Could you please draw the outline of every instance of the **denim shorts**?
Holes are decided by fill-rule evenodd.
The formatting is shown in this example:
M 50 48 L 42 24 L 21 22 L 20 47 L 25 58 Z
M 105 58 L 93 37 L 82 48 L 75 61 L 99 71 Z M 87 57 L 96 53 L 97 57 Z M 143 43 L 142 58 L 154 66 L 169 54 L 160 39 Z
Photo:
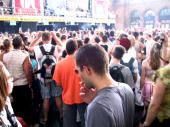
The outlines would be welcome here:
M 46 84 L 41 83 L 43 82 L 40 83 L 41 87 L 41 94 L 43 99 L 48 99 L 52 97 L 55 97 L 63 95 L 62 94 L 62 88 L 61 87 L 57 85 L 55 81 L 53 81 Z

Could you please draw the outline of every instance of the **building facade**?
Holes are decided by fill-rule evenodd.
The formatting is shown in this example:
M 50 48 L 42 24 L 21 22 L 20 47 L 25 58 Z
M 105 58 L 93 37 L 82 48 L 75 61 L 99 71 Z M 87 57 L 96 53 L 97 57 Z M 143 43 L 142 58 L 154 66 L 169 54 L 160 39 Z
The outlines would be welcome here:
M 111 0 L 112 2 L 112 11 L 116 16 L 116 28 L 118 29 L 122 29 L 130 27 L 146 27 L 153 28 L 157 27 L 166 28 L 170 28 L 170 0 Z

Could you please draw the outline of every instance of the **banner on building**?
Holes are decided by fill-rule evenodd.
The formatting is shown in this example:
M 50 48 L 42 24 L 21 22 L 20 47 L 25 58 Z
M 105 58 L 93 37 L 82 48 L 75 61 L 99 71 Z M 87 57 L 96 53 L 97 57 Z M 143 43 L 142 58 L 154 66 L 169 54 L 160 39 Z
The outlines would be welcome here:
M 15 0 L 15 14 L 41 14 L 41 0 Z

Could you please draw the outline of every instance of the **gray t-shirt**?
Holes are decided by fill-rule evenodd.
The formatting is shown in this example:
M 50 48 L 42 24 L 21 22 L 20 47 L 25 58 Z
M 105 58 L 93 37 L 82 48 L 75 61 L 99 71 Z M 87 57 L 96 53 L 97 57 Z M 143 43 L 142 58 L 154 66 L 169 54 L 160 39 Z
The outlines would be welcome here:
M 108 87 L 104 88 L 99 91 L 98 90 L 98 94 L 94 100 L 88 105 L 87 110 L 85 116 L 85 123 L 86 127 L 131 127 L 133 126 L 134 112 L 134 95 L 132 89 L 127 85 L 122 83 L 118 83 L 118 85 L 114 87 Z

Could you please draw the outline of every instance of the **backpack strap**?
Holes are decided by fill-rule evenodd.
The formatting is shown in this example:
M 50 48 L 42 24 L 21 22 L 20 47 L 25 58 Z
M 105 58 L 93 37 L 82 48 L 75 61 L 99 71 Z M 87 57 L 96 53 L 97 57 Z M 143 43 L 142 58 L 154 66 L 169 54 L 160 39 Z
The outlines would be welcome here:
M 53 55 L 55 50 L 55 47 L 52 45 L 50 52 L 46 52 L 42 44 L 40 47 L 40 49 L 43 55 L 45 55 L 50 54 L 48 55 Z
M 53 55 L 55 50 L 55 46 L 52 45 L 50 52 L 51 55 Z
M 128 63 L 130 65 L 132 65 L 134 63 L 135 59 L 132 57 Z
M 11 114 L 7 106 L 5 106 L 5 109 L 7 114 L 7 118 L 11 124 L 12 126 L 13 127 L 18 127 L 18 124 L 15 118 L 15 116 L 14 114 Z M 12 118 L 13 116 L 14 118 Z
M 45 55 L 46 53 L 45 49 L 44 48 L 42 44 L 40 47 L 40 49 L 42 54 Z
M 118 68 L 120 69 L 120 71 L 126 66 L 122 66 Z

